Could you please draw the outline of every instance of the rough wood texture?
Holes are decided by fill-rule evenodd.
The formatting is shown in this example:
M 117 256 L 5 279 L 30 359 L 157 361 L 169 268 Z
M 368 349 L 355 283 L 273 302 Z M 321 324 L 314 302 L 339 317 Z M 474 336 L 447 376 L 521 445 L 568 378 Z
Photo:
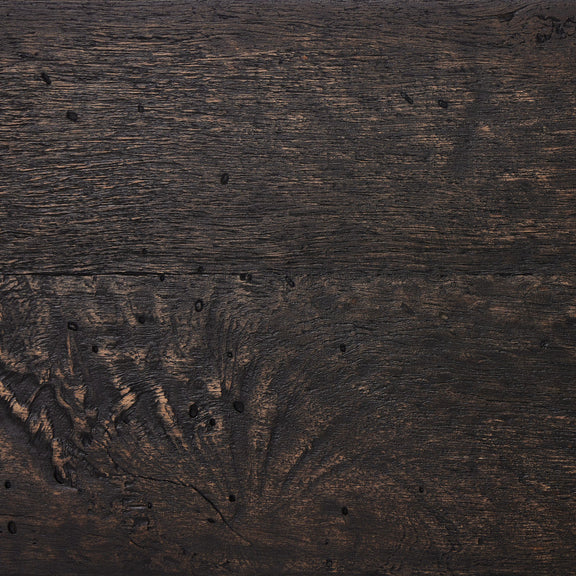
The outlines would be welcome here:
M 2 8 L 2 167 L 0 256 L 4 270 L 28 272 L 192 271 L 200 265 L 211 271 L 242 270 L 247 267 L 334 271 L 344 267 L 396 271 L 447 268 L 468 272 L 571 269 L 575 242 L 573 183 L 576 163 L 573 73 L 576 10 L 572 2 L 427 2 L 407 4 L 403 2 L 181 3 L 58 3 L 6 2 Z
M 572 2 L 216 2 L 4 2 L 0 7 L 0 469 L 0 575 L 177 574 L 421 576 L 570 575 L 576 562 L 576 412 L 575 129 L 574 75 L 576 7 Z

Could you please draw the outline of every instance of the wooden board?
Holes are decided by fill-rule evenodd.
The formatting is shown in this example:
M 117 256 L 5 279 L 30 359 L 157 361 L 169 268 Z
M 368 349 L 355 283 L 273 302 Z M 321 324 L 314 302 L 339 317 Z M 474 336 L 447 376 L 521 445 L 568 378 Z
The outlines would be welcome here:
M 0 449 L 0 575 L 198 574 L 281 575 L 569 575 L 576 561 L 576 387 L 576 331 L 574 87 L 576 8 L 572 2 L 210 2 L 4 2 L 0 7 Z
M 256 268 L 335 271 L 347 269 L 426 272 L 442 267 L 471 273 L 571 269 L 575 243 L 574 178 L 575 95 L 573 85 L 575 14 L 572 2 L 293 3 L 185 2 L 125 4 L 21 1 L 2 4 L 2 159 L 0 256 L 4 270 L 24 272 L 194 271 L 200 266 L 215 272 Z

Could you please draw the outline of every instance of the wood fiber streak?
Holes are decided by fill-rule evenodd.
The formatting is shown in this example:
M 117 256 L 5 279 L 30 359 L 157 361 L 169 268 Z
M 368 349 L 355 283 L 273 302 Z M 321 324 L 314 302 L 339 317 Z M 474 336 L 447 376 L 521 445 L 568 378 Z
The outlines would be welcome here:
M 103 3 L 8 1 L 0 7 L 1 124 L 0 263 L 4 271 L 64 273 L 126 271 L 190 272 L 201 265 L 212 271 L 241 271 L 245 268 L 335 271 L 345 268 L 421 272 L 442 269 L 465 272 L 571 271 L 575 245 L 574 187 L 575 147 L 574 39 L 576 12 L 573 2 L 233 2 Z
M 8 0 L 0 3 L 0 575 L 5 576 L 198 575 L 281 576 L 570 576 L 576 564 L 576 292 L 575 3 L 563 0 L 303 1 L 106 2 Z

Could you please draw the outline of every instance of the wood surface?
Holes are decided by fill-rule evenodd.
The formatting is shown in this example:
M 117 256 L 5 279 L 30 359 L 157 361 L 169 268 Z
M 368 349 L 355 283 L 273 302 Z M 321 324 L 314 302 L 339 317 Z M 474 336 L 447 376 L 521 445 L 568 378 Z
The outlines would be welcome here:
M 267 576 L 332 574 L 366 576 L 565 576 L 576 574 L 576 45 L 576 3 L 562 0 L 400 1 L 59 1 L 4 0 L 0 8 L 0 574 L 8 576 L 161 574 Z

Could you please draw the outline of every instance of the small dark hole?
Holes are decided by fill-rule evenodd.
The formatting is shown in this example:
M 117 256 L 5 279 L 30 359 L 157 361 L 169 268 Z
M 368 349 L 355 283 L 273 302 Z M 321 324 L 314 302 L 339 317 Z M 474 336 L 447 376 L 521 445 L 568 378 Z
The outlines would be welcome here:
M 232 359 L 234 355 L 233 356 L 233 352 L 229 351 L 227 353 L 227 357 L 231 359 Z
M 189 410 L 189 416 L 192 418 L 198 417 L 197 416 L 199 412 L 199 408 L 197 404 L 195 403 L 194 403 L 190 405 Z
M 211 518 L 207 518 L 207 521 L 212 524 L 213 524 L 217 521 L 215 519 Z
M 194 306 L 196 311 L 198 312 L 202 311 L 204 305 L 202 300 L 200 299 L 196 300 L 196 301 Z
M 200 265 L 199 267 L 198 265 L 197 272 L 200 274 L 204 273 L 205 268 L 203 267 L 205 266 Z
M 6 480 L 4 484 L 5 488 L 5 489 L 9 489 L 13 486 L 12 485 L 10 480 Z
M 344 505 L 341 509 L 341 514 L 345 516 L 348 515 L 349 511 L 347 507 L 345 506 Z
M 142 315 L 138 316 L 138 322 L 142 324 L 144 324 L 146 322 L 146 318 L 145 315 Z
M 97 345 L 93 345 L 92 348 L 92 352 L 94 353 L 98 353 L 99 351 L 99 347 Z
M 67 119 L 73 122 L 77 122 L 78 120 L 78 115 L 76 112 L 69 110 L 66 114 Z
M 327 559 L 326 562 L 326 567 L 330 569 L 331 569 L 333 565 L 333 561 L 331 559 Z
M 153 507 L 153 506 L 152 502 L 148 502 L 147 505 L 148 509 L 152 509 Z
M 288 286 L 292 288 L 296 287 L 295 286 L 295 284 L 293 280 L 289 276 L 285 276 L 285 280 Z
M 144 108 L 143 104 L 139 103 L 138 106 L 138 111 L 139 113 L 143 113 L 145 109 Z
M 484 542 L 482 537 L 479 537 L 477 541 L 478 545 L 482 546 Z
M 221 176 L 220 181 L 222 185 L 227 185 L 229 182 L 229 174 L 227 173 L 223 173 Z
M 414 103 L 413 98 L 406 93 L 405 92 L 401 92 L 401 96 L 403 97 L 405 101 L 411 105 Z
M 420 493 L 423 493 L 424 491 L 424 487 L 420 486 L 419 487 L 418 489 Z
M 7 525 L 8 530 L 10 534 L 15 534 L 17 533 L 17 529 L 16 525 L 14 521 L 9 521 Z
M 46 72 L 42 72 L 40 76 L 41 78 L 47 85 L 51 85 L 52 82 L 50 77 Z
M 345 351 L 346 353 L 346 345 L 344 344 L 340 344 L 339 346 L 340 352 L 344 353 Z
M 236 411 L 240 413 L 243 413 L 245 408 L 244 404 L 242 401 L 238 400 L 233 402 L 233 406 Z
M 159 279 L 162 283 L 165 279 L 165 275 L 164 273 L 160 273 L 159 275 Z
M 230 494 L 228 498 L 230 502 L 235 502 L 236 500 L 236 496 L 234 494 Z
M 212 417 L 209 421 L 209 425 L 212 427 L 214 427 L 216 424 L 216 420 L 213 418 Z
M 72 331 L 78 331 L 78 325 L 76 322 L 72 321 L 68 321 L 67 326 L 68 329 Z
M 444 109 L 447 109 L 448 107 L 448 102 L 442 99 L 439 99 L 438 102 L 438 106 Z

